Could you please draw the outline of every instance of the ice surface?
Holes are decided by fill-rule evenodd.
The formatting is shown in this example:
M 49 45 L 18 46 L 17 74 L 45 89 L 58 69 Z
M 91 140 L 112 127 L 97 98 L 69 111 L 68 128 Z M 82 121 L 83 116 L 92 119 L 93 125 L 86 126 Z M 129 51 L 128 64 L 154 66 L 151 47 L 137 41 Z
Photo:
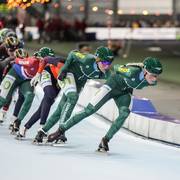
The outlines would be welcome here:
M 91 116 L 67 132 L 68 143 L 63 147 L 39 146 L 31 144 L 31 140 L 23 141 L 14 140 L 14 136 L 10 135 L 8 128 L 9 120 L 6 121 L 3 126 L 0 126 L 0 180 L 82 180 L 137 180 L 180 180 L 180 149 L 178 148 L 169 146 L 137 137 L 122 130 L 113 138 L 109 145 L 110 149 L 109 155 L 103 155 L 95 153 L 95 151 L 101 139 L 104 135 L 110 125 L 104 122 L 97 116 Z M 37 124 L 28 132 L 27 137 L 31 139 L 35 136 L 38 126 Z M 28 119 L 31 114 L 37 107 L 37 101 L 36 104 L 27 115 L 26 120 Z M 79 111 L 78 107 L 75 111 Z

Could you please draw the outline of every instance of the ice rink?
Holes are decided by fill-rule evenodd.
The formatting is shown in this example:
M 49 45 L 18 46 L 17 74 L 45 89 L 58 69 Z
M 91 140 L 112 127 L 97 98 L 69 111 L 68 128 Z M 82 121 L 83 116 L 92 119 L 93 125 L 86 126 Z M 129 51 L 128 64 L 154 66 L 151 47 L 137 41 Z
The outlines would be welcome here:
M 42 146 L 32 145 L 32 140 L 39 125 L 34 126 L 28 133 L 27 136 L 28 140 L 24 141 L 19 141 L 14 139 L 14 136 L 10 135 L 8 128 L 9 121 L 6 121 L 0 128 L 0 180 L 38 180 L 70 180 L 74 179 L 81 180 L 94 180 L 98 179 L 107 180 L 163 180 L 167 180 L 171 179 L 176 180 L 180 180 L 180 148 L 170 146 L 138 137 L 131 134 L 122 129 L 113 139 L 110 143 L 110 151 L 108 155 L 104 154 L 99 154 L 95 152 L 102 136 L 104 135 L 110 125 L 99 117 L 95 115 L 86 120 L 73 128 L 67 134 L 68 141 L 66 145 L 62 147 Z M 79 111 L 78 107 L 75 111 Z

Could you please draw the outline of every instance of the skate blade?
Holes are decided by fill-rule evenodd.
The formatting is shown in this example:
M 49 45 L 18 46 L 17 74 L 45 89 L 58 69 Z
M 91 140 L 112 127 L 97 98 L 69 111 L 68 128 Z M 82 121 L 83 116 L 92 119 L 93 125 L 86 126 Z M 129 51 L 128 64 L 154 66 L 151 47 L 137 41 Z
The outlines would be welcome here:
M 33 145 L 42 146 L 52 146 L 52 143 L 46 142 L 39 142 L 33 141 L 32 143 Z
M 66 143 L 64 142 L 60 142 L 56 143 L 53 143 L 52 146 L 57 147 L 62 147 L 66 145 Z
M 105 155 L 109 155 L 109 153 L 103 149 L 97 149 L 95 152 L 98 154 Z
M 13 130 L 11 129 L 13 129 L 10 125 L 8 129 L 11 131 Z
M 18 140 L 23 140 L 23 138 L 21 137 L 17 137 L 16 135 L 15 139 Z
M 4 121 L 0 120 L 0 125 L 2 125 Z
M 15 139 L 21 141 L 22 141 L 33 140 L 29 138 L 29 139 L 25 137 L 20 137 L 16 136 Z
M 11 131 L 10 134 L 13 135 L 17 135 L 19 133 L 15 131 Z

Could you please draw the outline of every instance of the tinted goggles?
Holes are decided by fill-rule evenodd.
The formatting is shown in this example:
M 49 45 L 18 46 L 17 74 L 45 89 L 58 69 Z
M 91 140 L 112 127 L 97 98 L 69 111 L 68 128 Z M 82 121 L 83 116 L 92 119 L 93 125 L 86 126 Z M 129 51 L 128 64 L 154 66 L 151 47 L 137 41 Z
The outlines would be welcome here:
M 104 60 L 100 62 L 104 65 L 111 65 L 111 62 L 106 60 Z

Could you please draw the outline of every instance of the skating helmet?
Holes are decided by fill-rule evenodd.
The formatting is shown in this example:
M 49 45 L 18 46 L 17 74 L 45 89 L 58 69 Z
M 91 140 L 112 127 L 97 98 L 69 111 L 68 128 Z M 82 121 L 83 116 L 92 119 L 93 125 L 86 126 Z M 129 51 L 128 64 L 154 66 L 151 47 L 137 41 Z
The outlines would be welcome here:
M 6 33 L 6 37 L 8 37 L 12 36 L 17 38 L 17 36 L 15 32 L 11 30 Z
M 110 63 L 112 63 L 113 59 L 114 61 L 114 57 L 113 52 L 107 47 L 101 46 L 97 48 L 95 53 L 95 57 L 96 55 L 100 60 L 101 61 L 106 61 Z
M 162 73 L 163 69 L 162 65 L 158 59 L 156 58 L 150 57 L 146 57 L 148 58 L 145 58 L 143 62 L 144 66 L 144 70 L 145 68 L 149 73 L 156 74 L 158 75 Z
M 15 37 L 11 36 L 6 38 L 4 44 L 5 42 L 5 47 L 13 51 L 19 47 L 20 43 L 20 41 Z
M 12 36 L 17 37 L 16 33 L 11 29 L 6 28 L 2 28 L 4 29 L 0 30 L 0 43 L 1 43 L 6 39 L 4 38 L 8 37 Z
M 0 30 L 0 43 L 4 43 L 3 42 L 6 36 L 4 35 L 10 30 L 8 28 L 4 28 Z
M 15 55 L 15 57 L 20 58 L 25 58 L 29 56 L 28 52 L 25 50 L 21 48 L 17 49 L 16 49 L 14 53 Z
M 35 56 L 40 57 L 46 57 L 47 56 L 54 57 L 55 55 L 54 51 L 50 48 L 46 47 L 44 47 L 39 50 L 39 51 L 34 53 Z

